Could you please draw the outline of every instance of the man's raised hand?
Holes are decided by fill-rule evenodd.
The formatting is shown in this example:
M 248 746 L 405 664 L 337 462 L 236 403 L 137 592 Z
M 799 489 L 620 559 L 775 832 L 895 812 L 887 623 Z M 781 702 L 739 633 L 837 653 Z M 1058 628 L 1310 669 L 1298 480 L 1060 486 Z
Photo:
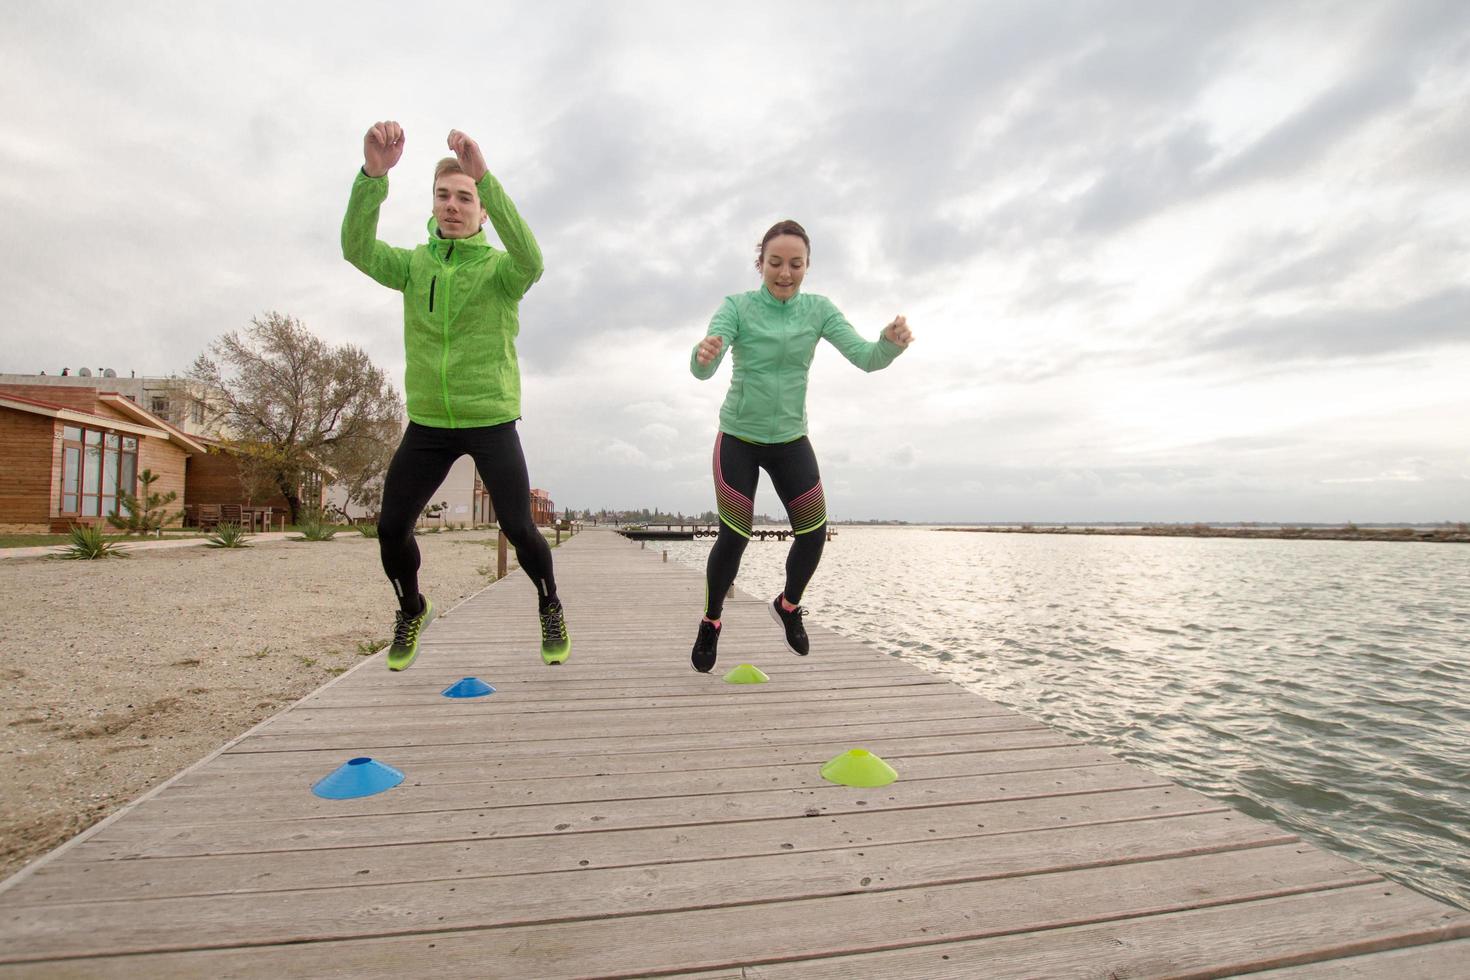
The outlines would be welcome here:
M 717 335 L 710 335 L 700 342 L 696 354 L 696 359 L 701 366 L 708 366 L 718 355 L 723 345 L 723 338 Z
M 477 183 L 487 172 L 488 168 L 478 145 L 471 137 L 459 130 L 451 130 L 447 138 L 448 147 L 455 155 L 461 167 L 468 176 Z
M 912 343 L 913 336 L 904 316 L 900 315 L 884 328 L 883 336 L 898 347 L 905 349 Z
M 381 121 L 374 124 L 367 132 L 364 139 L 364 171 L 368 176 L 376 178 L 384 176 L 400 160 L 404 146 L 404 134 L 400 125 L 395 121 Z

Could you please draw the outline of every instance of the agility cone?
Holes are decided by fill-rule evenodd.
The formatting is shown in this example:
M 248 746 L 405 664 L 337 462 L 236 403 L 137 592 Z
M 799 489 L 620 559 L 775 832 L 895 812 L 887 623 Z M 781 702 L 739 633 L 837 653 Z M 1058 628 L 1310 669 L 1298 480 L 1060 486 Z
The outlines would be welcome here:
M 768 676 L 758 668 L 749 664 L 741 664 L 724 674 L 722 678 L 726 683 L 737 684 L 756 684 L 765 683 L 769 680 Z
M 820 773 L 823 778 L 842 785 L 867 788 L 886 785 L 898 779 L 896 771 L 881 758 L 861 748 L 854 748 L 838 755 L 824 765 Z
M 459 699 L 480 697 L 495 693 L 495 688 L 475 677 L 466 677 L 440 692 L 443 697 Z
M 313 785 L 312 792 L 317 796 L 328 799 L 348 799 L 369 796 L 388 790 L 404 780 L 404 774 L 392 767 L 368 757 L 360 757 L 352 759 Z

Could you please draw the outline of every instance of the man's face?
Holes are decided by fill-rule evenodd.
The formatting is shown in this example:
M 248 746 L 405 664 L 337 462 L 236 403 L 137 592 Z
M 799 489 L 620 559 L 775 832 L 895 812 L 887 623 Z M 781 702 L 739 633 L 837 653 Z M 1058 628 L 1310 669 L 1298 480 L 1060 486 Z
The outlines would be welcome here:
M 470 237 L 478 232 L 488 217 L 481 206 L 476 185 L 467 175 L 458 173 L 445 173 L 435 183 L 433 212 L 440 232 L 445 238 L 457 239 Z

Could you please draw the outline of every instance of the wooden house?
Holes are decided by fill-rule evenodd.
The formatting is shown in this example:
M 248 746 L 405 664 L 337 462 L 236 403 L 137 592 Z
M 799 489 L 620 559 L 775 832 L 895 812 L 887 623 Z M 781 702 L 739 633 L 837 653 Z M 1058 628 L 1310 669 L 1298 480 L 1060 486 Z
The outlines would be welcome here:
M 147 468 L 159 477 L 152 490 L 158 493 L 176 492 L 179 496 L 170 509 L 181 509 L 186 495 L 186 474 L 190 457 L 205 454 L 205 445 L 120 394 L 93 388 L 0 384 L 0 531 L 11 533 L 65 532 L 72 524 L 106 524 L 106 515 L 117 513 L 121 492 L 138 492 L 137 475 Z

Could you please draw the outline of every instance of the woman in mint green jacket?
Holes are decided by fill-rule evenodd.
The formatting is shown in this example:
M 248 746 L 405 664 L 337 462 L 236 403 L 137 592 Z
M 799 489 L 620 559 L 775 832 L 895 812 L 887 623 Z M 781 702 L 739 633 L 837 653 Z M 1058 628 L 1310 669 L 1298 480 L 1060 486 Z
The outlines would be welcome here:
M 869 372 L 887 367 L 913 340 L 903 315 L 886 325 L 878 342 L 865 341 L 826 297 L 799 292 L 810 258 L 810 239 L 798 222 L 786 220 L 773 225 L 761 240 L 756 265 L 764 280 L 761 289 L 727 297 L 715 313 L 707 335 L 691 352 L 690 371 L 702 381 L 714 376 L 726 350 L 732 351 L 734 366 L 730 388 L 722 406 L 713 457 L 714 481 L 721 527 L 707 563 L 706 603 L 690 659 L 696 671 L 709 672 L 716 662 L 723 601 L 736 576 L 751 529 L 759 470 L 764 467 L 791 520 L 793 543 L 787 559 L 784 591 L 771 602 L 771 615 L 783 628 L 786 646 L 802 657 L 810 650 L 799 601 L 820 560 L 826 529 L 826 508 L 816 458 L 807 436 L 806 393 L 809 370 L 819 340 L 828 340 L 855 366 Z
M 411 250 L 389 246 L 376 238 L 379 209 L 388 192 L 387 172 L 401 159 L 404 133 L 397 122 L 385 121 L 372 126 L 364 138 L 364 165 L 354 181 L 341 236 L 344 258 L 379 283 L 403 293 L 408 428 L 386 474 L 378 528 L 382 562 L 399 602 L 388 660 L 391 670 L 403 670 L 416 658 L 421 633 L 435 614 L 432 603 L 417 590 L 420 554 L 412 532 L 417 519 L 458 458 L 470 454 L 493 502 L 498 523 L 538 590 L 543 662 L 555 665 L 566 661 L 571 646 L 553 576 L 550 549 L 532 520 L 529 479 L 516 427 L 520 412 L 520 384 L 515 339 L 519 331 L 518 302 L 542 274 L 542 256 L 533 235 L 487 167 L 477 143 L 461 131 L 450 131 L 447 143 L 456 156 L 441 160 L 436 169 L 428 242 Z M 490 246 L 482 229 L 488 219 L 505 249 Z

